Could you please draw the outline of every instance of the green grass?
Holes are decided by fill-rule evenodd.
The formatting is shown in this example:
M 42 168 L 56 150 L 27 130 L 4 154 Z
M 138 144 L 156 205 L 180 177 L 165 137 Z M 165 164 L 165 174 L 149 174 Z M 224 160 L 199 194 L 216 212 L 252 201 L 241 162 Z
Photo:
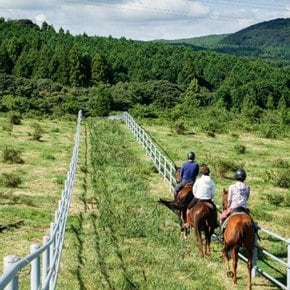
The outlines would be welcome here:
M 43 236 L 49 234 L 49 227 L 54 218 L 54 213 L 58 206 L 58 201 L 61 195 L 62 187 L 62 180 L 66 178 L 66 174 L 69 168 L 69 164 L 74 144 L 74 139 L 76 127 L 76 122 L 60 121 L 53 121 L 48 119 L 36 120 L 45 130 L 40 142 L 32 139 L 29 133 L 32 132 L 31 125 L 36 121 L 32 119 L 24 118 L 20 125 L 14 125 L 11 133 L 4 130 L 0 130 L 0 154 L 1 158 L 0 163 L 0 174 L 14 174 L 21 178 L 22 182 L 17 188 L 10 188 L 0 185 L 0 225 L 12 224 L 24 220 L 19 226 L 11 228 L 0 233 L 1 242 L 0 253 L 2 261 L 4 256 L 11 255 L 16 255 L 22 258 L 30 253 L 30 247 L 31 243 L 42 243 Z M 4 163 L 2 158 L 4 150 L 6 146 L 13 146 L 14 149 L 21 152 L 22 164 Z M 0 128 L 8 122 L 8 116 L 2 115 L 0 118 Z M 0 263 L 0 271 L 4 265 Z
M 240 261 L 238 286 L 233 286 L 230 280 L 226 278 L 223 262 L 220 258 L 222 245 L 213 241 L 212 246 L 212 257 L 208 259 L 200 259 L 193 235 L 186 242 L 182 237 L 179 227 L 177 218 L 171 211 L 155 202 L 161 197 L 170 198 L 171 194 L 167 183 L 155 171 L 150 160 L 144 156 L 144 152 L 124 125 L 100 120 L 87 123 L 86 132 L 87 139 L 82 141 L 82 151 L 79 164 L 82 169 L 78 176 L 83 184 L 82 191 L 74 196 L 71 214 L 69 218 L 58 288 L 63 289 L 244 289 L 246 285 L 246 266 Z M 265 287 L 271 289 L 270 283 L 260 278 L 256 278 L 257 289 Z
M 229 186 L 233 182 L 232 178 L 233 172 L 229 171 L 223 179 L 215 169 L 217 162 L 223 162 L 235 164 L 242 164 L 246 170 L 248 175 L 247 182 L 251 188 L 251 196 L 249 202 L 249 207 L 254 209 L 254 214 L 261 205 L 265 214 L 259 213 L 257 219 L 260 225 L 286 238 L 290 238 L 290 222 L 286 220 L 287 224 L 276 223 L 276 218 L 281 214 L 281 218 L 284 218 L 284 209 L 287 204 L 287 195 L 290 195 L 289 188 L 283 188 L 273 185 L 267 176 L 267 171 L 275 171 L 282 170 L 286 171 L 290 160 L 290 147 L 289 139 L 274 140 L 259 138 L 253 135 L 245 133 L 239 133 L 238 139 L 234 138 L 230 135 L 222 134 L 217 134 L 215 138 L 208 138 L 205 133 L 197 132 L 193 135 L 177 135 L 173 133 L 170 128 L 164 126 L 148 125 L 144 124 L 143 126 L 161 146 L 165 149 L 169 156 L 173 158 L 178 166 L 185 160 L 188 151 L 194 151 L 197 157 L 196 158 L 199 163 L 207 163 L 212 170 L 212 176 L 216 183 L 217 189 L 216 202 L 221 205 L 222 189 Z M 266 195 L 270 195 L 274 198 L 280 195 L 284 197 L 284 201 L 279 207 L 273 206 L 270 198 Z M 242 145 L 246 147 L 245 154 L 240 154 L 234 149 L 236 145 Z M 265 220 L 259 216 L 270 216 Z
M 247 281 L 246 266 L 241 260 L 238 267 L 238 285 L 234 287 L 227 277 L 221 256 L 222 245 L 216 242 L 212 242 L 212 257 L 203 260 L 199 256 L 193 233 L 187 241 L 183 240 L 179 227 L 177 217 L 170 211 L 156 202 L 160 197 L 171 198 L 168 185 L 156 171 L 140 145 L 136 141 L 124 124 L 100 119 L 91 119 L 83 122 L 80 154 L 75 186 L 68 222 L 58 284 L 58 289 L 222 289 L 245 289 Z M 28 253 L 30 244 L 36 242 L 41 242 L 43 236 L 47 235 L 62 188 L 61 182 L 67 171 L 72 151 L 75 131 L 75 123 L 63 122 L 58 123 L 48 120 L 37 120 L 45 130 L 42 142 L 32 140 L 27 133 L 29 127 L 34 120 L 23 120 L 22 126 L 14 126 L 12 134 L 2 130 L 0 136 L 5 144 L 13 143 L 16 149 L 20 149 L 25 163 L 17 166 L 13 164 L 2 166 L 0 172 L 17 172 L 23 176 L 25 182 L 20 188 L 10 189 L 0 187 L 0 224 L 25 219 L 23 227 L 1 233 L 1 255 L 16 254 L 22 256 Z M 168 127 L 146 126 L 148 130 L 177 164 L 181 163 L 189 150 L 195 151 L 199 162 L 208 162 L 210 166 L 219 159 L 234 163 L 245 162 L 252 191 L 251 205 L 262 223 L 274 228 L 282 235 L 289 232 L 279 224 L 287 212 L 286 208 L 265 204 L 263 191 L 258 191 L 261 187 L 268 193 L 277 190 L 271 185 L 266 184 L 262 174 L 265 167 L 279 158 L 284 160 L 286 155 L 280 153 L 287 149 L 287 141 L 275 141 L 277 148 L 273 146 L 267 152 L 270 142 L 247 135 L 239 135 L 238 139 L 228 135 L 218 135 L 214 138 L 198 133 L 191 135 L 175 135 Z M 221 200 L 221 189 L 233 182 L 228 178 L 219 178 L 213 170 L 213 175 L 218 187 L 217 201 Z M 258 277 L 253 280 L 254 289 L 276 289 L 265 279 Z M 236 144 L 246 145 L 246 154 L 238 154 L 235 149 Z M 283 250 L 278 246 L 274 250 L 278 254 Z M 20 276 L 26 279 L 28 273 L 24 271 Z M 279 193 L 285 193 L 286 189 L 278 189 Z M 270 246 L 273 241 L 267 241 Z M 265 153 L 260 156 L 257 152 Z

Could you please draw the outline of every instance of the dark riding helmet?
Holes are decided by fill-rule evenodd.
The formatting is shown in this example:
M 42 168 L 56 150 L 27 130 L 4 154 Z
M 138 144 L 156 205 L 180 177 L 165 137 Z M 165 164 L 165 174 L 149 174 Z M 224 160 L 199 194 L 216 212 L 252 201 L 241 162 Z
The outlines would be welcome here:
M 246 173 L 244 169 L 237 169 L 237 171 L 235 173 L 235 179 L 240 181 L 244 181 L 246 178 Z
M 188 151 L 187 158 L 190 160 L 194 160 L 195 158 L 195 153 L 191 151 L 189 153 Z

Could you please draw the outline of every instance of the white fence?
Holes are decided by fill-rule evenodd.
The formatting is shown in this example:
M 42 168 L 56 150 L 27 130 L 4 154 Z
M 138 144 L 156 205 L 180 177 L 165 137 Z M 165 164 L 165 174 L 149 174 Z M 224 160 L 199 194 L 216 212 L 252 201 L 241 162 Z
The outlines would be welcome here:
M 30 264 L 31 269 L 30 274 L 30 290 L 49 289 L 55 289 L 57 281 L 59 267 L 62 251 L 65 234 L 65 228 L 73 190 L 74 181 L 77 165 L 80 140 L 80 127 L 82 116 L 81 110 L 78 115 L 76 138 L 73 153 L 64 188 L 55 215 L 55 220 L 50 226 L 50 237 L 46 235 L 43 239 L 43 245 L 36 244 L 32 244 L 30 249 L 31 254 L 22 259 L 16 256 L 8 256 L 4 257 L 4 273 L 0 278 L 0 289 L 11 290 L 15 290 L 19 289 L 18 272 L 26 266 Z
M 175 165 L 166 154 L 165 152 L 161 152 L 162 150 L 152 139 L 145 131 L 142 127 L 138 125 L 132 117 L 126 112 L 122 114 L 122 118 L 125 122 L 137 140 L 139 144 L 143 147 L 147 154 L 150 158 L 160 174 L 165 178 L 163 179 L 169 183 L 170 191 L 173 192 L 175 187 L 176 182 L 175 177 Z M 260 229 L 261 231 L 269 236 L 273 239 L 273 238 L 284 243 L 285 245 L 285 250 L 287 250 L 287 262 L 275 256 L 265 249 L 261 248 L 258 244 L 255 250 L 257 253 L 257 248 L 266 256 L 273 261 L 279 264 L 281 268 L 285 268 L 285 274 L 286 282 L 285 284 L 274 277 L 271 274 L 260 268 L 256 264 L 256 259 L 254 259 L 253 276 L 257 272 L 264 276 L 282 289 L 290 290 L 290 239 L 286 239 L 271 232 L 271 231 L 261 228 Z M 239 252 L 239 256 L 245 261 L 248 259 Z M 258 258 L 255 253 L 256 258 Z

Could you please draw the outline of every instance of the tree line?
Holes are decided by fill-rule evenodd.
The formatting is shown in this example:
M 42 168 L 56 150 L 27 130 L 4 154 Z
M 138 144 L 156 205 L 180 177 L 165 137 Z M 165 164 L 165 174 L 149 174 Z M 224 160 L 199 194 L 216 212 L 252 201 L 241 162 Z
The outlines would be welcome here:
M 193 125 L 191 119 L 192 113 L 206 114 L 207 124 L 217 122 L 213 115 L 216 110 L 219 116 L 223 116 L 221 121 L 235 120 L 237 115 L 243 118 L 243 126 L 250 126 L 253 131 L 258 128 L 252 124 L 261 125 L 267 123 L 270 131 L 284 133 L 289 125 L 290 85 L 290 71 L 286 68 L 277 68 L 258 60 L 250 61 L 240 57 L 202 50 L 197 51 L 187 46 L 179 46 L 162 43 L 136 41 L 124 38 L 102 37 L 96 36 L 90 37 L 85 34 L 74 36 L 61 28 L 57 31 L 50 25 L 45 22 L 39 27 L 30 20 L 6 20 L 0 17 L 0 111 L 16 110 L 25 113 L 54 115 L 74 114 L 81 108 L 87 116 L 106 116 L 112 111 L 121 111 L 128 110 L 137 117 L 156 118 L 189 126 Z M 215 124 L 212 128 L 218 132 L 224 126 Z

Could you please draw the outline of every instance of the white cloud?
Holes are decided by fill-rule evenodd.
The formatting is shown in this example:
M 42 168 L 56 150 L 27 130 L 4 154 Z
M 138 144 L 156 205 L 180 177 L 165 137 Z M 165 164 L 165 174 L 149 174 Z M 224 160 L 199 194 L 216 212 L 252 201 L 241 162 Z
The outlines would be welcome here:
M 92 35 L 120 37 L 124 36 L 131 39 L 142 40 L 158 39 L 162 38 L 171 39 L 186 38 L 203 35 L 227 33 L 235 32 L 255 23 L 280 17 L 290 17 L 290 11 L 289 0 L 280 0 L 278 5 L 274 0 L 264 0 L 263 2 L 255 0 L 236 1 L 216 0 L 41 0 L 0 0 L 1 16 L 10 19 L 28 18 L 40 25 L 44 20 L 58 29 L 61 27 L 73 34 L 80 34 L 85 33 Z

